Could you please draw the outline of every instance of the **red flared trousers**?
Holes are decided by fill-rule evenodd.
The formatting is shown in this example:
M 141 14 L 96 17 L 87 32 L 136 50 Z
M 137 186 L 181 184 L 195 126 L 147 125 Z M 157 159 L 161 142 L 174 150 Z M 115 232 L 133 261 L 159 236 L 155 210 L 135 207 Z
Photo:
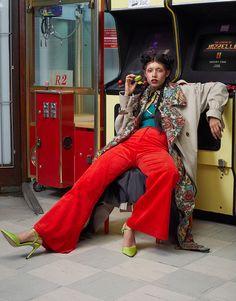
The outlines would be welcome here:
M 145 194 L 136 202 L 131 216 L 127 221 L 127 225 L 133 229 L 153 236 L 162 240 L 166 240 L 168 236 L 171 196 L 173 190 L 179 178 L 179 173 L 172 158 L 167 151 L 167 142 L 166 135 L 154 128 L 148 127 L 139 130 L 126 140 L 106 152 L 94 162 L 67 193 L 35 224 L 34 228 L 42 238 L 44 247 L 51 250 L 62 253 L 67 253 L 71 251 L 75 248 L 79 238 L 80 233 L 91 214 L 96 203 L 108 185 L 124 172 L 132 167 L 138 167 L 147 177 Z

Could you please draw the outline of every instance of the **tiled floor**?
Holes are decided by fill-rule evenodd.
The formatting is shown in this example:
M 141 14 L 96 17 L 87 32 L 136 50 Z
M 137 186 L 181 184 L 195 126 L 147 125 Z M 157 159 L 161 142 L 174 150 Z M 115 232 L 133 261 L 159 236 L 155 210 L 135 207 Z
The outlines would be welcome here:
M 69 254 L 58 254 L 46 252 L 42 247 L 30 260 L 25 260 L 24 256 L 30 249 L 26 247 L 13 248 L 0 236 L 0 301 L 23 301 L 27 300 L 48 301 L 59 300 L 68 301 L 97 301 L 101 300 L 110 301 L 114 300 L 121 301 L 152 301 L 156 300 L 175 301 L 209 300 L 220 301 L 236 301 L 236 226 L 226 225 L 208 221 L 194 220 L 194 228 L 195 240 L 212 248 L 209 254 L 176 250 L 172 244 L 164 243 L 157 247 L 153 238 L 137 232 L 138 254 L 133 258 L 128 258 L 120 253 L 122 239 L 120 228 L 129 213 L 121 213 L 116 209 L 111 215 L 110 222 L 110 235 L 104 235 L 102 229 L 90 239 L 80 242 L 76 250 Z M 17 232 L 27 229 L 33 225 L 40 217 L 35 215 L 28 207 L 23 198 L 19 197 L 0 196 L 0 228 L 5 228 Z M 36 194 L 45 212 L 58 200 L 59 196 L 57 192 L 52 190 L 47 190 Z

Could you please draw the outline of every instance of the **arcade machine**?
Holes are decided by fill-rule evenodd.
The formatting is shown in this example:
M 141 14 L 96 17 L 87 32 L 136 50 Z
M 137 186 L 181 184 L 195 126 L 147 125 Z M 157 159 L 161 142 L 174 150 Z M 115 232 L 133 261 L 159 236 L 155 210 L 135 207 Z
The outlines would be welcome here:
M 189 82 L 196 82 L 219 81 L 227 85 L 229 92 L 229 100 L 223 115 L 225 126 L 222 139 L 218 141 L 213 138 L 211 134 L 204 114 L 202 114 L 198 130 L 199 141 L 198 142 L 199 153 L 198 162 L 198 191 L 196 203 L 196 212 L 198 216 L 219 219 L 226 222 L 235 221 L 236 209 L 236 188 L 235 179 L 236 164 L 235 143 L 236 139 L 235 124 L 236 108 L 235 104 L 236 80 L 236 23 L 234 13 L 236 1 L 214 1 L 214 3 L 209 3 L 212 1 L 181 1 L 173 0 L 170 4 L 178 19 L 182 67 L 182 78 Z
M 157 0 L 155 1 L 146 1 L 146 5 L 138 3 L 141 1 L 130 1 L 125 4 L 122 1 L 114 1 L 109 1 L 108 11 L 113 17 L 115 21 L 117 33 L 117 38 L 119 49 L 119 66 L 120 70 L 115 79 L 106 85 L 106 142 L 110 141 L 114 135 L 114 119 L 118 113 L 119 105 L 119 92 L 124 90 L 124 86 L 125 76 L 130 73 L 137 74 L 142 74 L 142 69 L 140 61 L 140 55 L 146 50 L 151 47 L 156 48 L 177 58 L 176 52 L 177 52 L 175 41 L 175 33 L 173 33 L 171 18 L 169 13 L 164 6 L 164 1 Z M 178 69 L 176 65 L 174 69 Z M 105 68 L 105 75 L 106 73 L 106 66 Z
M 234 127 L 235 111 L 235 90 L 236 76 L 235 67 L 236 45 L 235 35 L 236 25 L 234 14 L 235 1 L 219 1 L 212 3 L 207 3 L 213 1 L 167 1 L 129 1 L 125 4 L 114 0 L 109 2 L 109 12 L 115 19 L 119 49 L 120 71 L 116 78 L 106 85 L 106 142 L 110 141 L 114 135 L 114 120 L 118 112 L 119 106 L 118 93 L 124 89 L 123 81 L 127 73 L 140 74 L 141 70 L 139 63 L 140 54 L 149 47 L 157 47 L 161 51 L 169 53 L 176 59 L 175 74 L 171 75 L 174 81 L 182 78 L 189 82 L 221 81 L 227 85 L 230 93 L 230 98 L 223 115 L 225 126 L 222 141 L 215 141 L 212 137 L 204 114 L 202 115 L 199 126 L 198 196 L 196 206 L 198 212 L 219 216 L 225 218 L 226 223 L 235 216 L 235 167 L 235 131 Z
M 97 34 L 99 5 L 93 1 L 60 1 L 59 5 L 57 0 L 49 1 L 40 0 L 40 1 L 28 1 L 27 12 L 27 65 L 28 69 L 27 80 L 28 97 L 27 101 L 28 119 L 28 154 L 29 178 L 35 178 L 34 189 L 39 192 L 44 185 L 57 188 L 71 187 L 91 163 L 94 152 L 99 146 L 98 144 L 100 133 L 98 126 L 98 116 L 100 109 L 98 87 L 98 32 Z
M 175 17 L 166 9 L 163 0 L 141 1 L 121 1 L 113 0 L 108 2 L 107 11 L 105 17 L 105 66 L 104 70 L 105 74 L 105 80 L 110 81 L 105 84 L 105 130 L 106 144 L 115 136 L 114 121 L 119 109 L 119 92 L 124 90 L 124 84 L 126 75 L 130 73 L 138 75 L 142 75 L 142 67 L 140 61 L 140 55 L 150 47 L 158 49 L 164 53 L 168 54 L 175 58 L 175 62 L 173 78 L 177 78 L 180 70 L 179 50 L 177 41 L 178 37 L 177 26 Z M 120 211 L 129 211 L 133 209 L 125 204 L 120 209 Z M 137 92 L 146 87 L 142 86 L 137 87 Z M 113 17 L 113 22 L 110 21 Z M 106 25 L 106 19 L 108 20 Z M 116 35 L 114 32 L 116 29 Z M 109 80 L 115 78 L 111 81 Z

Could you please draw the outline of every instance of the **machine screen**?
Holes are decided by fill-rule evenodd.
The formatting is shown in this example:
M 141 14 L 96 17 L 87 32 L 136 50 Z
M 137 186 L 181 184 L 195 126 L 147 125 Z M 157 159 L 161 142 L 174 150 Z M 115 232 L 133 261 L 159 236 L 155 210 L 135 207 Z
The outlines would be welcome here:
M 194 60 L 193 69 L 200 71 L 236 71 L 236 36 L 232 34 L 216 34 L 214 35 L 203 35 L 199 38 L 197 50 Z
M 132 32 L 132 38 L 129 39 L 129 44 L 125 43 L 121 43 L 120 48 L 120 72 L 119 77 L 107 85 L 106 92 L 109 94 L 118 94 L 120 90 L 124 90 L 124 84 L 126 75 L 132 73 L 137 75 L 139 74 L 143 76 L 143 71 L 142 66 L 140 60 L 141 55 L 146 51 L 151 48 L 155 49 L 158 52 L 168 53 L 171 57 L 175 57 L 173 41 L 173 39 L 170 32 L 163 31 L 157 32 L 156 27 L 149 30 L 145 28 L 141 28 L 136 32 Z M 137 86 L 136 93 L 140 89 L 142 89 L 141 86 Z M 122 81 L 121 85 L 118 84 L 118 80 Z
M 141 54 L 151 48 L 155 49 L 158 52 L 164 52 L 172 55 L 173 57 L 172 45 L 169 41 L 171 40 L 171 35 L 167 32 L 152 32 L 147 35 L 146 32 L 142 32 L 140 29 L 139 32 L 133 35 L 132 39 L 132 43 L 129 48 L 129 50 L 126 54 L 124 67 L 123 65 L 122 75 L 125 76 L 129 73 L 138 73 L 142 72 L 142 69 L 140 61 Z

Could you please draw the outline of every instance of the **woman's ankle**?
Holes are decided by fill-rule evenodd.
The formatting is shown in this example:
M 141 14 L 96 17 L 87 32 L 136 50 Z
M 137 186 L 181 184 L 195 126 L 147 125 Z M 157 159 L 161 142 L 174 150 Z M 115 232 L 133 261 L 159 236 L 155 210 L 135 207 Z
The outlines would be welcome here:
M 126 225 L 125 225 L 123 233 L 123 247 L 130 247 L 136 245 L 134 230 L 133 230 L 129 227 Z
M 28 242 L 33 241 L 38 237 L 39 237 L 38 233 L 33 229 L 30 229 L 30 230 L 19 233 L 18 236 L 20 240 L 20 242 Z

